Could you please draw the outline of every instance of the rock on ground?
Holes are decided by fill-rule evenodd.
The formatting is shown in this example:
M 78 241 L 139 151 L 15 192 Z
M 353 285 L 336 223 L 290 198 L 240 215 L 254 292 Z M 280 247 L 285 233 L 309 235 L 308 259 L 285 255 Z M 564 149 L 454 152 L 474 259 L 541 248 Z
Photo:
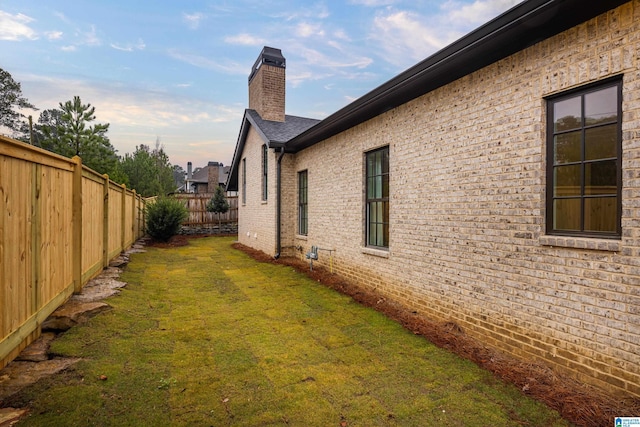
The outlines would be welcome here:
M 115 294 L 127 284 L 118 280 L 124 266 L 129 262 L 129 253 L 145 252 L 144 247 L 147 239 L 141 239 L 133 245 L 130 249 L 113 260 L 108 267 L 103 270 L 101 274 L 87 283 L 80 294 L 74 295 L 63 305 L 56 310 L 40 325 L 43 332 L 39 338 L 21 352 L 19 356 L 0 371 L 0 407 L 4 400 L 18 392 L 23 388 L 36 382 L 42 378 L 55 374 L 71 366 L 81 359 L 75 358 L 50 358 L 49 351 L 50 343 L 56 338 L 56 332 L 64 331 L 110 308 L 102 299 Z M 27 409 L 5 408 L 0 408 L 0 427 L 9 427 L 14 425 L 27 413 Z
M 101 302 L 85 302 L 72 298 L 67 302 L 56 310 L 45 320 L 41 326 L 43 331 L 65 331 L 76 325 L 87 321 L 91 317 L 110 308 L 108 304 Z
M 38 362 L 49 360 L 49 351 L 50 345 L 57 335 L 53 332 L 43 332 L 39 338 L 21 352 L 15 360 L 17 361 Z
M 18 422 L 22 416 L 24 416 L 28 411 L 24 409 L 8 408 L 0 408 L 0 427 L 8 427 L 12 426 Z
M 13 361 L 0 372 L 0 402 L 10 396 L 16 393 L 26 386 L 33 384 L 42 378 L 52 375 L 65 369 L 78 362 L 80 358 L 57 358 L 40 362 L 29 362 Z

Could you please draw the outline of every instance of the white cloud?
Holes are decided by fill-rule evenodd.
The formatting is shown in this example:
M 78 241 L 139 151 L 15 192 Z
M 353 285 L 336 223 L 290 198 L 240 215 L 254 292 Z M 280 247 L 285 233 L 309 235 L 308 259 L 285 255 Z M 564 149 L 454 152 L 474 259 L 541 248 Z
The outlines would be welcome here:
M 313 36 L 320 37 L 325 37 L 325 32 L 320 24 L 313 24 L 305 22 L 297 24 L 295 32 L 297 36 L 305 38 Z
M 223 39 L 227 43 L 236 45 L 257 46 L 261 46 L 266 44 L 266 40 L 262 38 L 246 33 L 243 33 L 232 36 L 228 36 Z
M 443 39 L 443 33 L 437 29 L 426 25 L 423 19 L 418 15 L 405 11 L 399 11 L 375 17 L 373 25 L 374 29 L 375 39 L 380 41 L 382 47 L 390 57 L 396 60 L 401 57 L 406 62 L 412 63 L 425 57 L 427 53 L 435 51 L 445 46 L 449 40 Z
M 346 32 L 342 29 L 338 29 L 333 32 L 333 36 L 338 39 L 341 40 L 347 41 L 351 41 L 351 39 Z
M 390 5 L 398 2 L 396 1 L 398 0 L 350 0 L 349 3 L 352 4 L 361 5 L 369 7 L 377 7 Z
M 156 136 L 160 136 L 172 163 L 186 165 L 187 160 L 200 159 L 215 160 L 229 162 L 233 153 L 233 144 L 221 144 L 220 140 L 234 141 L 237 136 L 237 121 L 242 117 L 244 105 L 224 105 L 185 96 L 181 96 L 158 90 L 147 90 L 129 86 L 104 82 L 94 82 L 81 79 L 63 79 L 40 75 L 19 75 L 23 92 L 28 99 L 42 110 L 52 108 L 58 108 L 59 102 L 63 102 L 74 95 L 79 95 L 84 103 L 91 103 L 96 109 L 96 123 L 110 123 L 108 136 L 120 155 L 134 151 L 136 146 L 142 144 L 151 145 L 155 143 Z M 195 152 L 188 148 L 192 144 L 201 145 L 202 150 Z
M 49 32 L 45 32 L 45 34 L 49 40 L 57 40 L 62 38 L 63 34 L 63 32 L 61 31 L 47 31 Z
M 115 49 L 118 50 L 129 52 L 131 52 L 135 50 L 141 50 L 145 49 L 146 45 L 142 39 L 138 39 L 138 41 L 134 43 L 128 43 L 124 45 L 121 45 L 113 43 L 110 46 Z
M 68 24 L 72 23 L 71 22 L 66 16 L 64 13 L 60 12 L 54 12 L 53 15 L 62 21 Z
M 287 84 L 288 84 L 295 88 L 304 82 L 312 80 L 319 80 L 323 79 L 327 77 L 327 75 L 323 75 L 315 74 L 310 71 L 289 70 L 287 74 Z
M 452 22 L 460 22 L 469 25 L 481 25 L 517 4 L 522 0 L 477 0 L 470 4 L 465 4 L 455 0 L 450 0 L 441 7 L 447 14 L 448 19 Z
M 77 51 L 79 47 L 84 46 L 97 47 L 102 45 L 102 41 L 98 35 L 98 32 L 95 25 L 91 25 L 89 30 L 76 29 L 70 44 L 61 47 L 60 50 L 67 52 L 73 52 Z M 120 50 L 127 50 L 119 45 L 110 45 L 115 48 L 120 48 Z M 51 40 L 61 38 L 62 34 L 60 31 L 60 37 L 57 37 L 55 33 L 54 36 Z
M 342 56 L 338 57 L 326 55 L 317 50 L 309 48 L 301 48 L 296 52 L 303 57 L 309 65 L 333 68 L 349 68 L 353 67 L 358 68 L 364 68 L 368 66 L 373 62 L 371 58 L 362 56 L 350 57 L 346 57 Z
M 26 15 L 19 13 L 14 15 L 0 10 L 0 40 L 17 41 L 24 39 L 33 40 L 38 39 L 38 35 L 33 29 L 28 26 L 34 19 Z
M 200 22 L 206 17 L 203 14 L 198 12 L 198 13 L 189 14 L 187 13 L 183 13 L 183 20 L 187 25 L 190 29 L 194 30 L 198 28 L 200 24 Z
M 186 52 L 181 52 L 176 49 L 172 49 L 168 51 L 168 55 L 172 58 L 189 64 L 195 67 L 219 71 L 229 74 L 248 74 L 248 70 L 246 66 L 231 60 L 225 59 L 213 59 L 203 56 Z
M 287 71 L 287 84 L 294 88 L 300 87 L 303 83 L 317 81 L 329 81 L 330 83 L 323 86 L 326 90 L 332 89 L 335 85 L 336 79 L 357 80 L 371 79 L 372 75 L 369 73 L 361 71 L 352 71 L 353 67 L 359 70 L 366 68 L 372 61 L 370 58 L 362 57 L 352 57 L 345 53 L 339 57 L 344 59 L 342 62 L 337 59 L 331 59 L 320 52 L 309 49 L 296 49 L 297 54 L 302 55 L 301 60 L 295 59 L 291 61 Z
M 373 22 L 370 38 L 382 48 L 385 60 L 399 67 L 405 67 L 424 59 L 435 52 L 451 43 L 470 31 L 520 2 L 520 0 L 476 0 L 472 3 L 464 3 L 459 0 L 450 0 L 441 7 L 441 13 L 429 16 L 425 16 L 406 10 L 397 10 L 389 7 L 376 16 Z
M 91 30 L 86 32 L 80 32 L 80 35 L 84 40 L 81 41 L 81 45 L 82 44 L 90 46 L 99 46 L 101 45 L 101 41 L 97 34 L 97 31 L 95 25 L 91 25 Z
M 306 19 L 310 18 L 317 19 L 327 19 L 330 15 L 329 9 L 327 7 L 324 3 L 317 3 L 315 4 L 298 10 L 282 12 L 273 14 L 273 17 L 280 18 L 284 19 L 288 21 L 299 19 Z

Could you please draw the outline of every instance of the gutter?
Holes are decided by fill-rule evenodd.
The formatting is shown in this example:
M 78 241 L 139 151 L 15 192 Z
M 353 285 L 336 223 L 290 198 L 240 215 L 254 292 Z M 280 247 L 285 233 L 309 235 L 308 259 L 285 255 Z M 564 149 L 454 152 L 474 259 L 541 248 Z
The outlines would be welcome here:
M 548 38 L 628 2 L 630 0 L 600 0 L 586 7 L 583 0 L 526 0 L 492 20 L 359 98 L 287 142 L 287 152 L 295 153 L 428 93 Z
M 276 215 L 276 254 L 274 255 L 274 259 L 279 259 L 281 255 L 281 192 L 281 176 L 282 172 L 281 163 L 282 159 L 284 156 L 285 152 L 283 147 L 279 147 L 278 150 L 279 153 L 277 161 L 277 182 Z

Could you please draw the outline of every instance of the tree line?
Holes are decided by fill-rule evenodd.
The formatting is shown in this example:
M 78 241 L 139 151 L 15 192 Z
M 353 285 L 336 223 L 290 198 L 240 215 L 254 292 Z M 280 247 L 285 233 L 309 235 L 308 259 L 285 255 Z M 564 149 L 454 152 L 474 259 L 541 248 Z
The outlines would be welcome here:
M 84 165 L 102 174 L 107 174 L 114 181 L 133 189 L 144 197 L 168 194 L 175 191 L 184 179 L 184 170 L 179 166 L 172 166 L 158 138 L 154 147 L 143 144 L 137 146 L 134 152 L 119 156 L 107 136 L 110 123 L 96 123 L 95 107 L 88 103 L 84 104 L 79 96 L 74 96 L 72 100 L 59 103 L 59 108 L 47 109 L 40 112 L 38 119 L 34 122 L 32 116 L 25 116 L 23 110 L 38 110 L 22 94 L 21 85 L 13 79 L 10 73 L 0 68 L 0 128 L 5 128 L 11 131 L 14 138 L 67 157 L 80 156 Z

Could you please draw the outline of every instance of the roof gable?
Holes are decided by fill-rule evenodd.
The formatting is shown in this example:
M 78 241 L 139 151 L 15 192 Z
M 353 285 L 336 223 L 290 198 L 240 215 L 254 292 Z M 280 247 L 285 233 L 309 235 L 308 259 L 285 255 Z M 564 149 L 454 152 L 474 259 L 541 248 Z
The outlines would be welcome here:
M 320 122 L 320 120 L 289 115 L 285 115 L 285 122 L 263 120 L 255 110 L 247 109 L 245 115 L 247 119 L 256 129 L 267 145 L 271 148 L 284 143 L 297 136 L 311 127 Z
M 249 129 L 252 126 L 266 145 L 270 148 L 284 147 L 285 143 L 320 122 L 321 120 L 289 115 L 285 115 L 285 122 L 263 120 L 255 110 L 250 109 L 246 109 L 243 119 L 226 185 L 226 188 L 230 191 L 238 191 L 238 167 L 244 148 Z

